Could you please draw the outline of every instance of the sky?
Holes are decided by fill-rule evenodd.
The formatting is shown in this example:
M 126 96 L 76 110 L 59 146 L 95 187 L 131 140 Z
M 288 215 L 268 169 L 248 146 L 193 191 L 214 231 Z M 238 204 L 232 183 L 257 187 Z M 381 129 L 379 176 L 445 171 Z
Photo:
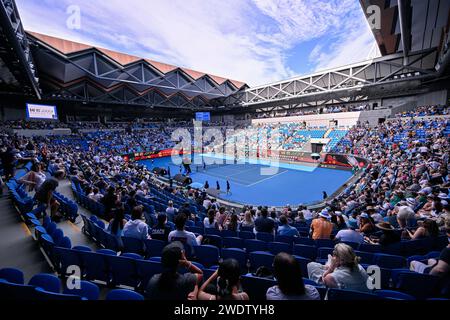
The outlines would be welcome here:
M 134 55 L 170 64 L 245 82 L 251 87 L 369 59 L 379 55 L 374 38 L 358 0 L 127 0 L 15 0 L 25 29 Z

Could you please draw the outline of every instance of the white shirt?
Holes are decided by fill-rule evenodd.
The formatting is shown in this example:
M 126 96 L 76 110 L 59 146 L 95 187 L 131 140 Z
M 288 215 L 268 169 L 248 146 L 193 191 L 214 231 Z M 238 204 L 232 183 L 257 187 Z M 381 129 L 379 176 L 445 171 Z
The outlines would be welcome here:
M 138 219 L 136 220 L 131 220 L 126 223 L 123 229 L 123 236 L 128 237 L 144 240 L 148 238 L 148 225 L 142 221 Z

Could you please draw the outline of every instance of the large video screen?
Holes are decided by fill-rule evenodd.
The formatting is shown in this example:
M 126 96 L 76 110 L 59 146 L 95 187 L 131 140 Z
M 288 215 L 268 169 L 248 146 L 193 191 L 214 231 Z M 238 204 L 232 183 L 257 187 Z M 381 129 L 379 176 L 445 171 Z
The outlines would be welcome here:
M 27 118 L 30 119 L 51 120 L 56 120 L 58 119 L 57 110 L 56 106 L 33 104 L 28 103 L 27 105 L 26 103 L 26 108 Z
M 196 121 L 210 121 L 210 112 L 197 112 L 196 115 Z

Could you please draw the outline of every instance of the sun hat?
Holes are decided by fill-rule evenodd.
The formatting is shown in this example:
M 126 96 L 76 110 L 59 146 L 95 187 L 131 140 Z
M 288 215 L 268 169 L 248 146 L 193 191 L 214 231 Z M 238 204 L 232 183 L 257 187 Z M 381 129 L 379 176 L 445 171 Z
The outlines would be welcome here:
M 319 216 L 326 219 L 330 219 L 331 217 L 328 211 L 329 210 L 323 209 L 319 214 Z
M 410 206 L 415 206 L 416 204 L 416 200 L 413 198 L 407 198 L 406 201 L 407 205 Z
M 369 219 L 369 215 L 365 212 L 363 212 L 362 214 L 361 212 L 360 218 L 364 218 Z
M 388 222 L 381 222 L 377 224 L 376 223 L 376 227 L 382 230 L 391 231 L 396 229 Z

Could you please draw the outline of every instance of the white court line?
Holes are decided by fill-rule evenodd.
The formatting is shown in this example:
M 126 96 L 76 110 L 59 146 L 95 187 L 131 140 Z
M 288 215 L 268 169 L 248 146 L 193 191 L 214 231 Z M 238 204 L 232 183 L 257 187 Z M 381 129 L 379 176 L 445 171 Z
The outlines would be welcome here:
M 260 183 L 264 181 L 266 181 L 273 178 L 283 174 L 289 171 L 290 170 L 286 170 L 284 171 L 279 173 L 266 178 L 258 181 L 252 184 L 248 185 L 247 186 L 247 187 L 251 187 Z

